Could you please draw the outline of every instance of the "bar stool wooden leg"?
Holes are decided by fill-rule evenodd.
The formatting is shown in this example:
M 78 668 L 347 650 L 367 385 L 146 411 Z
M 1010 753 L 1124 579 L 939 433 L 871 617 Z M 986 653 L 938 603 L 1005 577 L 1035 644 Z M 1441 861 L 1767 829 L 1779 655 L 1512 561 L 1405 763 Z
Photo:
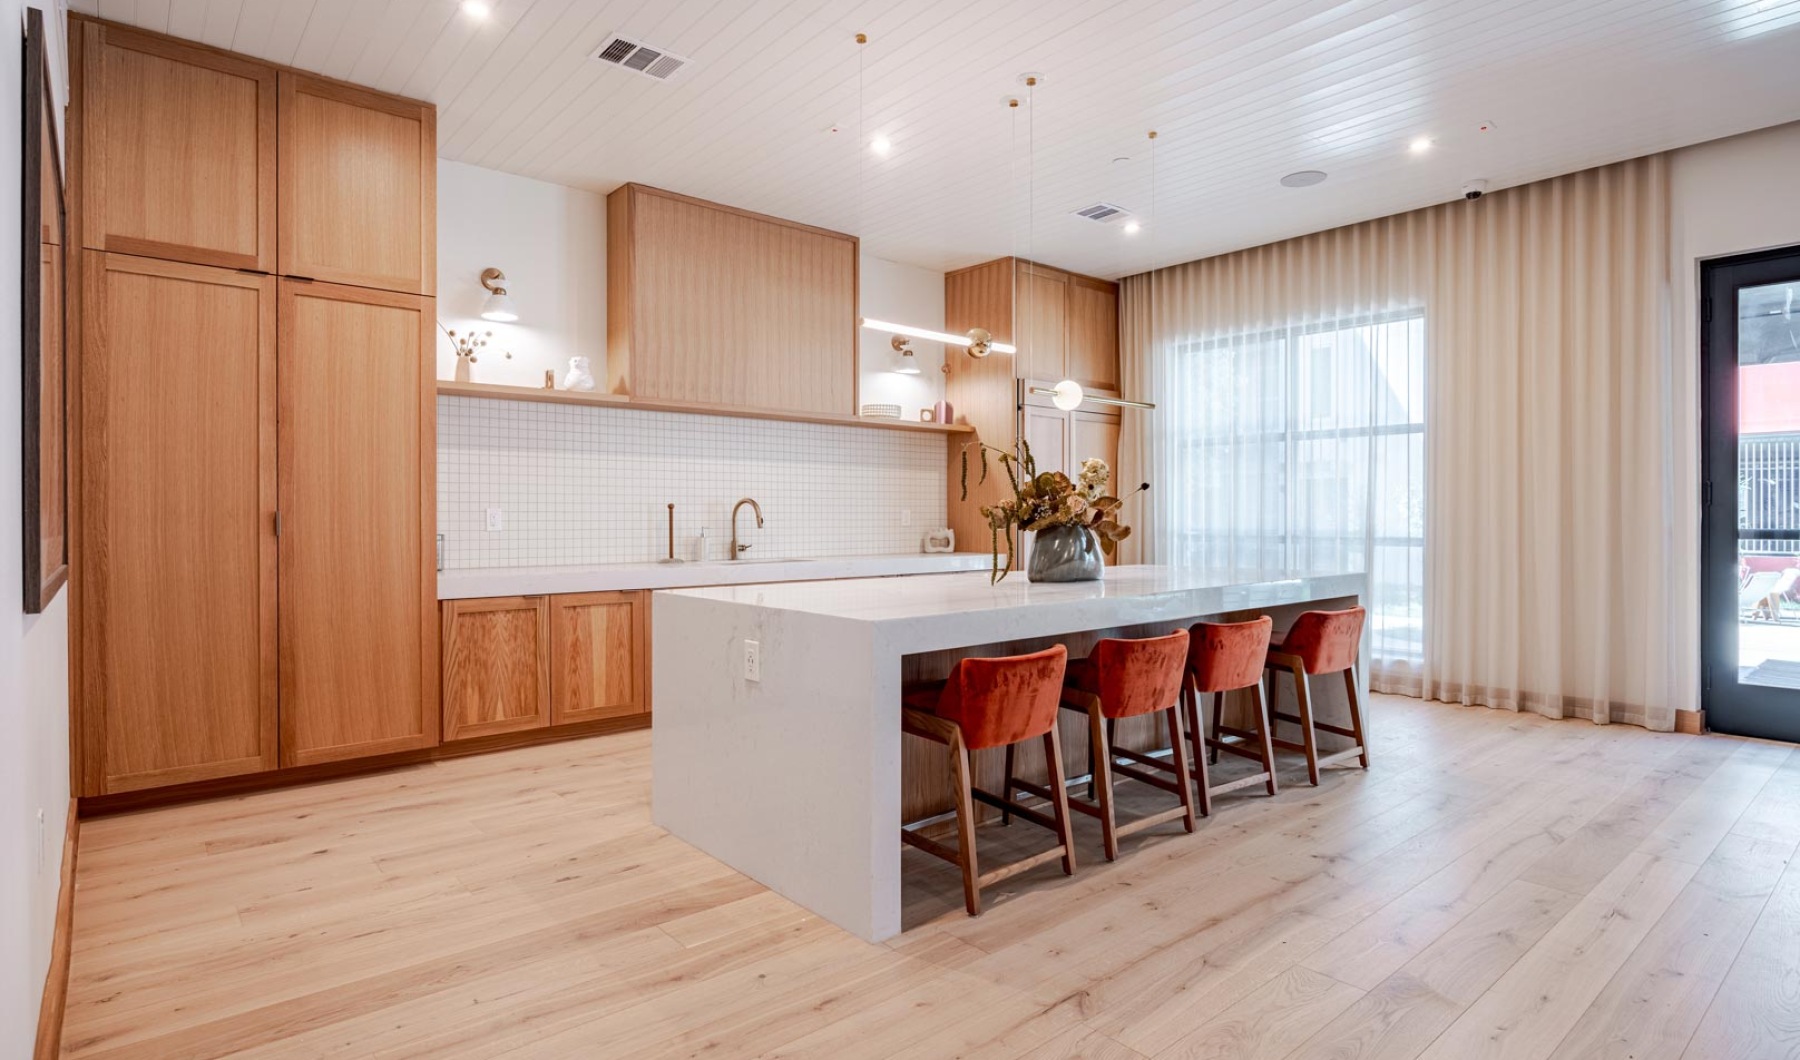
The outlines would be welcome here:
M 1309 682 L 1303 669 L 1297 663 L 1292 669 L 1296 686 L 1296 697 L 1304 750 L 1311 785 L 1317 787 L 1320 782 L 1320 770 L 1318 758 L 1316 733 L 1310 699 Z
M 1054 819 L 1064 850 L 1062 859 L 1063 869 L 1066 875 L 1073 875 L 1076 869 L 1072 820 L 1065 781 L 1065 768 L 1058 731 L 1054 728 L 1044 736 L 1046 765 L 1049 781 L 1047 788 L 1050 793 Z
M 1368 747 L 1363 725 L 1361 713 L 1356 670 L 1352 667 L 1343 671 L 1347 689 L 1351 726 L 1356 744 L 1360 750 L 1359 761 L 1362 768 L 1367 769 L 1369 765 Z
M 1187 766 L 1185 740 L 1180 705 L 1171 705 L 1166 711 L 1170 743 L 1181 804 L 1184 810 L 1183 820 L 1186 831 L 1192 834 L 1196 829 L 1196 815 L 1191 776 Z
M 1251 689 L 1258 722 L 1262 757 L 1262 768 L 1267 773 L 1266 788 L 1267 794 L 1272 796 L 1278 794 L 1278 781 L 1274 754 L 1272 720 L 1262 683 L 1258 681 Z
M 1015 767 L 1014 761 L 1015 745 L 1009 744 L 1004 748 L 1004 761 L 1003 800 L 1010 803 L 1012 799 L 1014 787 Z M 1002 826 L 1010 826 L 1012 816 L 1009 809 L 1002 808 L 1001 817 Z
M 1094 749 L 1096 794 L 1103 837 L 1105 855 L 1108 861 L 1117 860 L 1118 849 L 1111 769 L 1111 744 L 1108 738 L 1108 725 L 1097 703 L 1089 709 L 1090 725 L 1090 740 Z
M 1183 694 L 1186 710 L 1189 741 L 1193 749 L 1193 768 L 1199 793 L 1198 809 L 1201 816 L 1210 816 L 1212 811 L 1211 787 L 1207 748 L 1204 738 L 1205 728 L 1200 724 L 1198 707 L 1199 697 L 1191 672 L 1189 678 L 1183 682 Z
M 967 912 L 972 916 L 979 916 L 981 912 L 979 885 L 980 875 L 976 850 L 973 788 L 969 756 L 966 746 L 958 739 L 950 749 L 955 781 L 955 795 L 957 803 L 957 823 L 961 858 L 959 862 L 963 881 Z

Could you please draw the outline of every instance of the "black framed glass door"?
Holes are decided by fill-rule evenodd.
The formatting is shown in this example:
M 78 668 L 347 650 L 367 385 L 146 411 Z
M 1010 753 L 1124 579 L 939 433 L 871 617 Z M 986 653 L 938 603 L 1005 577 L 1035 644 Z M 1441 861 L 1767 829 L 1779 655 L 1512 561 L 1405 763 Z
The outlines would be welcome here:
M 1800 742 L 1800 246 L 1705 263 L 1702 267 L 1702 534 L 1701 587 L 1704 706 L 1711 729 L 1741 735 Z

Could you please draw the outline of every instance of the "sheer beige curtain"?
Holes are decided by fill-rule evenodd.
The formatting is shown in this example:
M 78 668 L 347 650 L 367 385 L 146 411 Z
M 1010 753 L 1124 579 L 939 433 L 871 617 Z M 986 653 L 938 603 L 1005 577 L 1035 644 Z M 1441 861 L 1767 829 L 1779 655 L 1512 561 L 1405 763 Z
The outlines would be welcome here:
M 1146 477 L 1157 486 L 1138 513 L 1137 560 L 1227 569 L 1352 569 L 1370 573 L 1375 686 L 1386 691 L 1669 729 L 1698 686 L 1693 624 L 1672 613 L 1673 587 L 1696 577 L 1692 531 L 1675 514 L 1667 162 L 1660 155 L 1128 278 L 1121 289 L 1127 391 L 1159 402 L 1157 412 L 1127 415 L 1121 465 L 1126 482 Z

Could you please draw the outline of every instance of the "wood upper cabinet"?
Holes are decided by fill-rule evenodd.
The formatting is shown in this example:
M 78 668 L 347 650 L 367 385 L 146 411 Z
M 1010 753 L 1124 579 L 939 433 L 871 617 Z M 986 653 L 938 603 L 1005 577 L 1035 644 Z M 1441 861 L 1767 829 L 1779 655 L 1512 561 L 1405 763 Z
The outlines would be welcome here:
M 273 768 L 277 764 L 276 543 L 272 526 L 276 499 L 276 280 L 218 268 L 90 252 L 84 265 L 80 473 L 83 547 L 80 658 L 82 721 L 81 793 L 92 795 L 215 778 Z
M 628 183 L 608 196 L 608 385 L 612 392 L 646 398 L 809 413 L 856 413 L 858 298 L 858 243 L 854 237 Z
M 1064 374 L 1058 377 L 1072 379 L 1087 389 L 1118 392 L 1120 385 L 1118 291 L 1116 284 L 1071 274 L 1067 288 L 1067 321 Z
M 87 248 L 266 272 L 276 269 L 277 76 L 273 66 L 109 24 L 80 20 L 72 23 L 71 39 L 79 69 L 74 97 L 81 160 L 81 242 Z
M 442 604 L 442 641 L 443 740 L 447 741 L 545 727 L 551 720 L 551 683 L 549 637 L 550 604 L 546 596 L 448 600 Z
M 280 285 L 280 580 L 282 762 L 297 765 L 425 747 L 438 743 L 439 722 L 435 528 L 434 371 L 430 351 L 434 301 L 424 297 L 284 279 Z
M 1019 352 L 1015 357 L 1016 373 L 1019 378 L 1057 381 L 1066 378 L 1065 361 L 1068 320 L 1068 273 L 1022 262 L 1018 266 L 1015 313 Z
M 648 591 L 561 594 L 551 598 L 552 690 L 552 723 L 561 724 L 642 714 L 649 712 Z
M 285 70 L 280 75 L 280 273 L 415 295 L 435 293 L 435 110 L 430 106 Z

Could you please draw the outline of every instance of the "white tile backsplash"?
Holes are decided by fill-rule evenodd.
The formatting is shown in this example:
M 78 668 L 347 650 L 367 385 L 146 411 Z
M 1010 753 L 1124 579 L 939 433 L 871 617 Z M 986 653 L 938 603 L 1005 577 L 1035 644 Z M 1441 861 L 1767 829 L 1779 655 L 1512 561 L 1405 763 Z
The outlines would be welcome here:
M 747 506 L 742 516 L 740 541 L 752 544 L 747 559 L 918 552 L 924 530 L 946 523 L 946 438 L 936 434 L 462 397 L 438 398 L 438 530 L 444 536 L 444 569 L 653 561 L 666 555 L 667 503 L 676 504 L 676 555 L 697 560 L 699 534 L 706 527 L 706 559 L 724 559 L 729 549 L 731 506 L 742 496 L 760 502 L 766 523 L 759 531 Z M 485 530 L 489 508 L 502 509 L 503 530 Z

